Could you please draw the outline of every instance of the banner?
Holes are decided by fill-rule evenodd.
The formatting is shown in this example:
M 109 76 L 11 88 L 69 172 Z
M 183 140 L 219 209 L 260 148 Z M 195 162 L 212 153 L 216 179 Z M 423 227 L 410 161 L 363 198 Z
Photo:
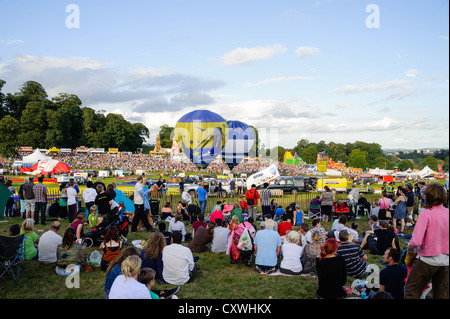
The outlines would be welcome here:
M 280 176 L 277 168 L 275 164 L 272 164 L 266 168 L 248 177 L 246 182 L 247 188 L 248 189 L 250 189 L 252 184 L 255 184 L 256 186 L 264 184 L 265 182 L 269 182 L 274 179 L 279 177 Z

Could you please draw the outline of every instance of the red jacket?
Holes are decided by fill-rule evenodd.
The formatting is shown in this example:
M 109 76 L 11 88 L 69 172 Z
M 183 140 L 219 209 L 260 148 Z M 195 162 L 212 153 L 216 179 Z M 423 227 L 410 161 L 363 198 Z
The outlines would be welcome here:
M 249 199 L 254 199 L 254 205 L 258 205 L 258 199 L 260 198 L 259 193 L 255 188 L 251 188 L 251 189 L 247 191 L 245 198 L 248 200 Z

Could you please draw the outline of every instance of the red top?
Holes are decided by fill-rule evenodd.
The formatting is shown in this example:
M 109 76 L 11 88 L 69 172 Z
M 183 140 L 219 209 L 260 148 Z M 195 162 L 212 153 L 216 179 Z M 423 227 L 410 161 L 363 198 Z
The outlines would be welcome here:
M 291 231 L 292 229 L 292 224 L 288 221 L 284 221 L 286 222 L 279 223 L 278 226 L 278 232 L 280 236 L 285 236 L 287 231 Z

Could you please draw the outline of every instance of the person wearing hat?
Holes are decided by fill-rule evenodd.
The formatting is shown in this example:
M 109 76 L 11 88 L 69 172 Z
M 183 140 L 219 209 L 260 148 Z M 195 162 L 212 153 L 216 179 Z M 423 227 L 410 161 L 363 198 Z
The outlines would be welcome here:
M 407 201 L 406 202 L 406 206 L 407 212 L 405 222 L 411 224 L 411 226 L 414 225 L 413 210 L 414 203 L 415 199 L 415 194 L 414 196 L 413 188 L 412 184 L 408 183 L 405 188 L 406 192 Z

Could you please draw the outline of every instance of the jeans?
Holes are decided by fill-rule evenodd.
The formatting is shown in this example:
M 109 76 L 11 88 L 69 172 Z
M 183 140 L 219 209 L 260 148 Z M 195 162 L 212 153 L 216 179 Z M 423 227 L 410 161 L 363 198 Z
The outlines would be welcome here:
M 5 217 L 13 217 L 13 212 L 14 198 L 10 197 L 9 197 L 6 204 L 5 209 Z
M 68 209 L 68 219 L 71 224 L 75 219 L 77 211 L 77 204 L 67 205 Z
M 252 217 L 254 222 L 256 222 L 257 214 L 257 210 L 258 206 L 254 205 L 249 205 L 248 212 L 249 217 Z
M 206 200 L 204 201 L 199 201 L 201 212 L 204 216 L 204 214 L 206 209 L 207 202 Z
M 38 224 L 39 218 L 39 213 L 41 216 L 41 224 L 44 225 L 46 224 L 46 211 L 47 203 L 45 202 L 35 202 L 35 214 L 34 216 L 35 224 Z

